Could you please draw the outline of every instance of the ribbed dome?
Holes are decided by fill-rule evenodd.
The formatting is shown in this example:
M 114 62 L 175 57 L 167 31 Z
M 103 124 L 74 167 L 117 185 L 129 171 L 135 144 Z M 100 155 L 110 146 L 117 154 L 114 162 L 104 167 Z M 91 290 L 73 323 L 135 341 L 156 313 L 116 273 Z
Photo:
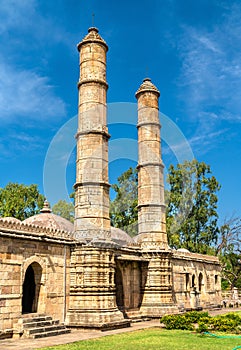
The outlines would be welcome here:
M 133 243 L 133 239 L 124 231 L 118 228 L 112 227 L 111 228 L 111 238 L 113 242 L 118 243 L 118 244 L 123 246 L 127 245 L 131 243 Z
M 11 223 L 21 223 L 21 220 L 18 219 L 13 217 L 0 217 L 1 221 L 5 221 Z
M 152 83 L 150 78 L 145 78 L 143 81 L 143 82 L 140 86 L 135 95 L 137 99 L 140 93 L 148 92 L 152 92 L 158 95 L 159 97 L 160 95 L 160 93 L 156 86 Z
M 24 220 L 23 223 L 37 225 L 37 226 L 49 228 L 62 230 L 68 232 L 73 232 L 74 230 L 74 225 L 69 221 L 65 219 L 58 215 L 52 213 L 49 203 L 45 200 L 43 209 L 42 209 L 40 214 L 35 215 Z
M 83 44 L 90 43 L 100 43 L 106 47 L 106 50 L 108 50 L 108 46 L 101 36 L 100 36 L 98 32 L 99 32 L 97 28 L 95 27 L 91 27 L 88 29 L 88 33 L 84 38 L 77 46 L 78 50 L 80 50 L 80 49 Z

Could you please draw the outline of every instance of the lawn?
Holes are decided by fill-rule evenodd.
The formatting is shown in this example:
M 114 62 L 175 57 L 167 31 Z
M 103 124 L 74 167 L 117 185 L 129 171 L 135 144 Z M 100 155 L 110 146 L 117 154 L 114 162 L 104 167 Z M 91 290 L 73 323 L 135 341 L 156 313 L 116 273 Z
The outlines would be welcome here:
M 154 349 L 163 350 L 231 350 L 241 345 L 241 337 L 237 338 L 216 338 L 202 335 L 189 331 L 171 330 L 167 330 L 160 328 L 151 328 L 153 329 L 135 331 L 131 332 L 108 336 L 106 336 L 92 340 L 82 341 L 69 344 L 45 348 L 40 349 L 43 350 L 150 350 Z

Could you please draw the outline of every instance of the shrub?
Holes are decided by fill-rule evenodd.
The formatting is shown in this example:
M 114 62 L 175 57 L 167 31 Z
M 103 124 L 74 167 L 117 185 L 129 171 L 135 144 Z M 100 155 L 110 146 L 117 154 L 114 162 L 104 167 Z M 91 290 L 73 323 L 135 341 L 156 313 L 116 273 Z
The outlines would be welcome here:
M 190 320 L 191 323 L 197 323 L 200 319 L 204 318 L 208 318 L 210 317 L 208 313 L 208 312 L 192 311 L 185 313 L 184 315 L 186 319 Z
M 160 322 L 165 324 L 165 327 L 168 329 L 175 329 L 188 330 L 192 330 L 195 328 L 190 320 L 185 318 L 184 315 L 166 315 L 161 318 Z
M 208 332 L 209 330 L 209 324 L 207 323 L 203 320 L 199 320 L 197 329 L 195 330 L 199 333 L 201 333 Z
M 241 316 L 234 313 L 230 313 L 225 315 L 221 315 L 213 317 L 209 316 L 208 312 L 202 312 L 192 311 L 182 315 L 167 315 L 161 318 L 161 323 L 163 323 L 167 329 L 193 330 L 195 329 L 194 324 L 198 322 L 197 332 L 201 333 L 209 331 L 216 331 L 234 333 L 241 333 Z

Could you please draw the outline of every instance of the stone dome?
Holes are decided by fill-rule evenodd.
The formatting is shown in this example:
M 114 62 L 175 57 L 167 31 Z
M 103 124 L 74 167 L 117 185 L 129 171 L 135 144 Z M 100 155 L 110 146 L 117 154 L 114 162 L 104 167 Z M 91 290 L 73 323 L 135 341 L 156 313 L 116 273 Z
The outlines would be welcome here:
M 15 223 L 21 223 L 21 220 L 18 219 L 13 217 L 0 217 L 0 219 L 2 222 Z
M 156 86 L 152 83 L 150 78 L 145 78 L 137 91 L 135 95 L 137 99 L 141 93 L 150 92 L 154 93 L 158 96 L 160 96 L 160 93 Z
M 48 202 L 46 201 L 45 200 L 43 209 L 40 212 L 40 214 L 35 215 L 24 220 L 23 223 L 30 224 L 42 227 L 44 227 L 52 229 L 56 229 L 68 232 L 73 232 L 74 230 L 74 225 L 68 220 L 58 215 L 52 213 L 52 211 Z
M 92 43 L 98 43 L 104 46 L 105 46 L 106 50 L 108 50 L 108 47 L 106 43 L 103 39 L 99 34 L 99 32 L 98 28 L 94 27 L 90 27 L 88 30 L 88 33 L 84 38 L 77 46 L 78 50 L 80 50 L 80 49 L 83 44 Z
M 177 249 L 177 252 L 190 253 L 190 251 L 185 248 L 181 248 Z
M 124 246 L 134 242 L 132 238 L 124 231 L 118 228 L 112 227 L 111 228 L 111 237 L 112 241 L 113 241 L 118 244 Z

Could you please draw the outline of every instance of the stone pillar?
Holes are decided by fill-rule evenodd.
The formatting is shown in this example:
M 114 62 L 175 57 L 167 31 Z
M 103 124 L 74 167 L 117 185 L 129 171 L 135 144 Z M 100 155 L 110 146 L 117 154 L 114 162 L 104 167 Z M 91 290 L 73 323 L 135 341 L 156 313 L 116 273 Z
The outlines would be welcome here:
M 98 28 L 90 28 L 88 34 L 77 46 L 80 53 L 80 77 L 78 85 L 79 94 L 78 117 L 78 129 L 76 137 L 77 141 L 76 177 L 75 190 L 75 228 L 76 238 L 88 241 L 95 239 L 106 239 L 110 238 L 109 197 L 108 168 L 108 140 L 110 136 L 108 133 L 106 117 L 106 93 L 108 86 L 106 80 L 106 54 L 108 46 L 98 33 Z
M 140 241 L 143 247 L 146 246 L 154 248 L 167 249 L 166 220 L 164 195 L 163 164 L 161 158 L 160 133 L 160 124 L 159 117 L 158 100 L 160 93 L 156 87 L 152 83 L 150 79 L 146 78 L 136 93 L 136 97 L 138 101 L 138 151 L 139 153 L 138 168 L 138 241 Z
M 138 101 L 138 151 L 139 155 L 138 164 L 138 233 L 137 240 L 140 244 L 143 252 L 142 255 L 149 263 L 143 266 L 142 273 L 142 295 L 141 312 L 142 316 L 157 317 L 167 313 L 178 312 L 174 304 L 173 295 L 172 267 L 171 260 L 172 254 L 171 250 L 168 246 L 166 230 L 166 210 L 164 196 L 163 163 L 161 157 L 160 127 L 158 101 L 160 94 L 158 90 L 152 83 L 150 79 L 146 78 L 136 93 L 136 97 Z

